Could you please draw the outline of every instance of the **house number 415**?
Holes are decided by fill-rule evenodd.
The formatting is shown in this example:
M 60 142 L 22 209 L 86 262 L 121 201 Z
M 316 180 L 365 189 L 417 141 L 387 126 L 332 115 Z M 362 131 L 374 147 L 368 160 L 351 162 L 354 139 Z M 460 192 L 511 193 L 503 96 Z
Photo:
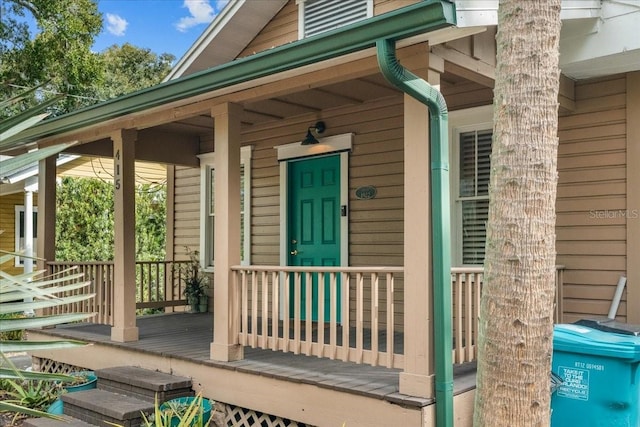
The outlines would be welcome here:
M 121 187 L 121 162 L 120 150 L 116 150 L 114 157 L 115 158 L 114 165 L 114 184 L 115 190 L 119 190 Z

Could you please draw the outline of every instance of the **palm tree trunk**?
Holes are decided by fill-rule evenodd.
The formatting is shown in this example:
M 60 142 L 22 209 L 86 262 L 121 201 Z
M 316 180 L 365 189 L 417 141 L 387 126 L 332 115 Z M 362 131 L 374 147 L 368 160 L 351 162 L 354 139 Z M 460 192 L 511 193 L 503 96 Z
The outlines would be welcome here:
M 550 422 L 550 392 L 549 375 L 551 367 L 555 262 L 555 205 L 557 181 L 557 139 L 559 71 L 560 0 L 501 0 L 499 5 L 496 78 L 494 96 L 494 136 L 492 152 L 484 284 L 480 313 L 479 354 L 474 426 L 545 426 Z

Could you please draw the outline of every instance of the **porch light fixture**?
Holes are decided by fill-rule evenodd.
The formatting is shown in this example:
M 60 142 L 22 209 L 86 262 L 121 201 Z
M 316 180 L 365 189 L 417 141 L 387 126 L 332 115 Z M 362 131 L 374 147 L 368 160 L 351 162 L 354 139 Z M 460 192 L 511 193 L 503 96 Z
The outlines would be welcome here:
M 324 121 L 318 121 L 315 125 L 308 128 L 307 134 L 305 138 L 301 143 L 301 145 L 311 145 L 319 143 L 318 139 L 311 133 L 313 129 L 317 134 L 321 134 L 325 131 L 326 127 Z

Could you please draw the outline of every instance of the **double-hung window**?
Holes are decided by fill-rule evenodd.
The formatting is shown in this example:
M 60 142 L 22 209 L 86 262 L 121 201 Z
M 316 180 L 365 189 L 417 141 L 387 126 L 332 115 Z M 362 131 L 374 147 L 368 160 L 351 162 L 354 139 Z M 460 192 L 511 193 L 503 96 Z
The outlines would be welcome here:
M 492 136 L 492 129 L 467 131 L 458 134 L 459 152 L 459 182 L 457 199 L 460 218 L 460 256 L 462 265 L 474 265 L 483 264 L 485 255 L 486 225 L 488 217 L 489 196 L 488 192 L 489 186 L 490 163 Z
M 318 34 L 338 28 L 373 16 L 373 0 L 297 0 L 299 8 L 299 39 L 303 39 Z
M 215 255 L 214 251 L 215 233 L 215 172 L 214 165 L 215 153 L 208 153 L 199 156 L 201 164 L 201 207 L 200 259 L 204 268 L 210 270 L 214 268 Z M 251 146 L 241 147 L 240 183 L 241 223 L 240 235 L 241 239 L 241 264 L 250 265 L 250 233 L 251 169 Z
M 451 138 L 452 154 L 451 159 L 452 167 L 451 171 L 452 221 L 452 258 L 454 265 L 480 265 L 484 264 L 486 237 L 486 225 L 488 218 L 489 196 L 489 182 L 491 166 L 492 132 L 491 111 L 490 107 L 480 107 L 466 111 L 452 113 L 452 127 Z

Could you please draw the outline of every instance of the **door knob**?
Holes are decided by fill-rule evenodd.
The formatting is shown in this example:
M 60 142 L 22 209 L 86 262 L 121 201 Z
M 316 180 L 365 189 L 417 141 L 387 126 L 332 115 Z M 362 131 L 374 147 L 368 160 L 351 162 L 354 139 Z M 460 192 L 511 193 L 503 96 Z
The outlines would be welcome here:
M 297 249 L 290 251 L 290 254 L 294 256 L 298 254 L 298 253 Z

